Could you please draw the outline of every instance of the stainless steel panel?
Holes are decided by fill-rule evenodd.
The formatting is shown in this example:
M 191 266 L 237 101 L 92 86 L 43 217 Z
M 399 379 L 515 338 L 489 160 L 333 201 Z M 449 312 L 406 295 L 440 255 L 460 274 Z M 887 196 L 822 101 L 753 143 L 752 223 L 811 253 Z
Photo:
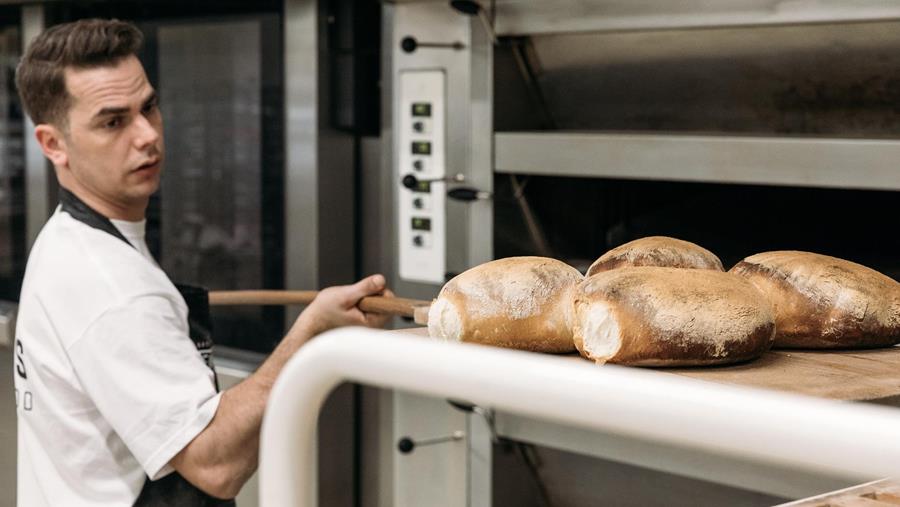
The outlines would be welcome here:
M 465 172 L 467 179 L 465 185 L 486 192 L 493 192 L 493 172 L 494 147 L 492 142 L 493 124 L 494 77 L 493 44 L 491 38 L 477 18 L 471 17 L 469 29 L 471 45 L 469 71 L 470 83 L 468 111 L 468 139 L 463 141 L 468 147 L 468 165 Z M 489 199 L 463 203 L 459 203 L 448 199 L 448 223 L 456 218 L 455 210 L 467 219 L 464 242 L 467 248 L 465 264 L 457 269 L 462 270 L 493 260 L 493 203 Z
M 900 141 L 876 140 L 770 138 L 762 137 L 735 137 L 565 133 L 497 133 L 495 137 L 496 160 L 495 171 L 505 173 L 590 177 L 803 186 L 893 190 L 900 190 L 900 173 L 895 164 L 900 157 Z
M 377 190 L 380 197 L 377 207 L 364 207 L 367 213 L 377 213 L 380 218 L 379 232 L 381 236 L 377 246 L 378 267 L 398 294 L 406 294 L 397 286 L 397 232 L 395 224 L 395 161 L 393 129 L 393 92 L 396 81 L 394 77 L 394 56 L 396 36 L 394 32 L 395 6 L 386 4 L 382 7 L 381 64 L 381 110 L 380 155 L 377 176 Z M 388 390 L 373 390 L 364 388 L 363 428 L 366 436 L 375 438 L 376 443 L 363 447 L 363 507 L 392 507 L 396 505 L 395 478 L 394 474 L 396 455 L 394 422 L 397 416 L 395 410 L 395 392 Z M 364 248 L 370 243 L 364 241 Z
M 0 506 L 16 506 L 17 428 L 17 415 L 15 405 L 13 371 L 13 354 L 11 349 L 0 348 Z
M 49 178 L 54 177 L 40 147 L 33 134 L 34 126 L 30 119 L 26 119 L 25 133 L 26 213 L 26 239 L 29 249 L 46 221 L 50 214 L 49 189 Z M 22 35 L 24 48 L 39 34 L 45 29 L 43 5 L 27 5 L 22 7 Z
M 545 33 L 563 33 L 581 31 L 643 30 L 649 29 L 812 23 L 893 19 L 900 17 L 900 5 L 882 0 L 734 0 L 726 2 L 715 0 L 683 0 L 678 2 L 617 0 L 497 0 L 496 32 L 501 35 L 529 35 Z
M 493 429 L 488 421 L 480 414 L 472 413 L 467 416 L 467 434 L 468 456 L 467 470 L 468 476 L 468 500 L 467 507 L 491 507 L 493 495 L 493 471 L 494 464 L 492 434 Z
M 400 97 L 396 73 L 411 69 L 443 69 L 447 75 L 447 174 L 463 173 L 467 179 L 466 185 L 490 192 L 492 183 L 491 169 L 492 149 L 490 142 L 492 107 L 492 49 L 478 19 L 465 16 L 451 9 L 448 5 L 425 2 L 386 7 L 391 13 L 391 22 L 383 36 L 390 51 L 390 65 L 385 68 L 385 88 L 388 99 Z M 451 201 L 447 203 L 447 273 L 458 273 L 492 258 L 491 237 L 492 209 L 489 201 L 462 203 Z M 391 146 L 390 157 L 385 158 L 383 171 L 392 175 L 398 161 L 393 132 L 397 101 L 389 99 L 385 103 L 382 138 L 385 146 Z M 467 48 L 463 50 L 435 48 L 421 48 L 411 54 L 400 50 L 400 41 L 407 36 L 412 36 L 423 42 L 462 42 Z M 412 297 L 431 298 L 439 291 L 440 284 L 425 284 L 402 282 L 395 279 L 397 290 Z M 397 243 L 397 230 L 392 230 L 392 245 Z M 397 195 L 391 201 L 396 205 Z
M 361 155 L 360 208 L 363 212 L 361 218 L 361 243 L 358 247 L 362 272 L 363 276 L 374 273 L 389 274 L 384 272 L 390 268 L 392 256 L 383 254 L 385 248 L 391 248 L 389 226 L 392 220 L 392 210 L 390 206 L 390 187 L 385 188 L 384 184 L 390 184 L 389 178 L 382 177 L 380 169 L 381 161 L 384 156 L 383 144 L 380 138 L 366 137 L 361 139 Z
M 337 132 L 328 125 L 328 78 L 327 59 L 321 57 L 325 46 L 325 17 L 319 1 L 286 0 L 284 5 L 285 113 L 286 158 L 285 163 L 285 288 L 290 289 L 312 289 L 354 281 L 354 241 L 353 138 L 349 135 Z M 353 505 L 356 492 L 353 485 L 354 451 L 354 411 L 352 386 L 343 386 L 332 394 L 321 413 L 319 427 L 319 469 L 318 494 L 321 505 L 340 506 Z M 300 309 L 295 307 L 286 312 L 286 326 L 290 326 Z
M 858 480 L 811 473 L 773 465 L 749 462 L 745 459 L 737 459 L 696 449 L 687 450 L 668 444 L 639 440 L 623 435 L 601 433 L 511 414 L 499 413 L 497 417 L 497 431 L 502 437 L 632 465 L 785 498 L 799 498 L 856 484 Z M 595 490 L 592 495 L 603 494 Z M 695 495 L 704 494 L 698 491 Z
M 360 507 L 390 507 L 394 505 L 393 496 L 393 462 L 396 451 L 393 434 L 393 396 L 391 391 L 362 385 L 360 416 L 363 422 L 361 436 L 360 461 L 358 465 L 361 478 Z
M 468 445 L 467 439 L 428 446 L 416 447 L 409 455 L 394 451 L 395 507 L 468 507 L 467 476 Z M 458 430 L 467 431 L 467 417 L 465 413 L 451 407 L 446 401 L 407 393 L 395 392 L 394 443 L 404 436 L 417 440 L 422 440 L 447 436 Z
M 318 98 L 318 12 L 317 1 L 286 0 L 284 16 L 285 56 L 285 134 L 286 138 L 285 171 L 285 287 L 289 289 L 316 289 L 320 283 L 318 269 L 319 256 L 318 241 L 319 233 L 318 156 L 318 127 L 319 121 Z M 297 312 L 288 312 L 286 324 L 290 325 Z
M 395 7 L 386 3 L 382 9 L 381 66 L 381 84 L 382 90 L 380 108 L 380 141 L 381 145 L 378 176 L 378 189 L 382 197 L 377 208 L 382 220 L 380 231 L 382 235 L 378 250 L 382 272 L 391 283 L 392 287 L 397 287 L 398 254 L 397 243 L 398 233 L 395 220 L 397 207 L 395 172 L 398 157 L 394 148 L 394 92 L 398 79 L 394 77 L 394 66 L 396 43 L 400 38 L 395 32 Z
M 323 17 L 317 2 L 287 0 L 285 4 L 285 50 L 286 152 L 285 173 L 286 289 L 311 289 L 353 281 L 353 238 L 353 141 L 351 136 L 331 129 L 328 124 L 327 61 L 321 59 L 319 53 L 324 44 Z M 288 315 L 288 325 L 297 316 L 295 312 Z
M 534 130 L 539 103 L 526 95 L 522 77 L 513 63 L 515 54 L 510 48 L 526 47 L 526 59 L 534 70 L 533 81 L 548 111 L 543 128 L 562 130 L 749 134 L 865 138 L 895 138 L 900 136 L 900 109 L 892 106 L 900 101 L 900 22 L 879 22 L 605 33 L 601 32 L 540 36 L 511 41 L 497 50 L 497 79 L 504 92 L 496 95 L 497 131 Z
M 618 507 L 692 507 L 705 506 L 758 507 L 774 505 L 786 501 L 783 497 L 710 482 L 701 478 L 693 478 L 566 451 L 518 442 L 517 449 L 500 445 L 495 447 L 495 455 L 499 465 L 506 474 L 498 477 L 496 498 L 503 498 L 503 505 L 514 505 L 518 507 L 543 507 L 547 505 L 576 506 L 614 505 Z M 525 457 L 535 463 L 534 472 L 525 464 Z M 542 501 L 541 484 L 549 502 Z

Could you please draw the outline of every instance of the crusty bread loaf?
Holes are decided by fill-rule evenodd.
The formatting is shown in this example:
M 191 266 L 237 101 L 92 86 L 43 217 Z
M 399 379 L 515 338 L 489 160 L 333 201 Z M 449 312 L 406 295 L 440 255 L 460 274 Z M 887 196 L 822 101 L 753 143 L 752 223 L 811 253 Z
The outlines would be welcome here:
M 721 364 L 748 360 L 758 357 L 770 347 L 775 327 L 772 309 L 755 287 L 740 277 L 719 271 L 653 267 L 625 267 L 587 277 L 573 293 L 575 345 L 582 355 L 599 363 L 605 362 L 641 366 L 681 366 Z
M 428 330 L 432 337 L 540 352 L 561 353 L 574 351 L 571 327 L 571 291 L 584 278 L 575 268 L 554 259 L 539 257 L 512 257 L 492 261 L 473 268 L 455 277 L 444 286 L 430 308 L 428 319 Z
M 587 276 L 622 267 L 649 266 L 714 270 L 724 271 L 721 261 L 716 255 L 694 243 L 674 238 L 662 236 L 651 236 L 638 239 L 624 244 L 610 250 L 597 259 L 590 267 Z
M 893 345 L 900 342 L 900 283 L 870 268 L 845 260 L 815 253 L 792 251 L 776 251 L 762 253 L 748 257 L 733 267 L 730 271 L 747 279 L 763 292 L 773 306 L 776 322 L 775 347 L 790 348 L 867 348 Z

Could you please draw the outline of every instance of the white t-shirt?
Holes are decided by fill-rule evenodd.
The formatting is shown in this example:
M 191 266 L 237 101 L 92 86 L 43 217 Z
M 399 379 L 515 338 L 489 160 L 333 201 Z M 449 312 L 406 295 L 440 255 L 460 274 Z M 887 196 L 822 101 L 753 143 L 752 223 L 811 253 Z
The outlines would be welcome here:
M 16 334 L 14 368 L 18 423 L 18 506 L 132 506 L 149 475 L 153 481 L 173 472 L 168 462 L 209 424 L 219 405 L 214 376 L 189 337 L 187 306 L 178 291 L 150 255 L 144 240 L 144 223 L 114 222 L 135 249 L 114 236 L 78 221 L 59 208 L 40 232 L 30 254 L 21 294 Z

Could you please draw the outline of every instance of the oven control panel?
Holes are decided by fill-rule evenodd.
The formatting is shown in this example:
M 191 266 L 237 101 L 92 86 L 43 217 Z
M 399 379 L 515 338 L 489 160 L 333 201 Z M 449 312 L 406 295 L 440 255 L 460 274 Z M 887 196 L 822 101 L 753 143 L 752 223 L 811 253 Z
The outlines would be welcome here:
M 445 239 L 446 215 L 445 210 L 446 190 L 444 181 L 436 181 L 445 177 L 446 112 L 445 108 L 446 84 L 445 72 L 438 70 L 418 70 L 400 72 L 400 106 L 397 137 L 398 146 L 398 166 L 396 178 L 399 198 L 399 277 L 405 280 L 420 282 L 443 284 L 445 275 Z M 401 184 L 403 177 L 410 174 L 414 175 L 418 181 L 414 188 L 407 188 Z

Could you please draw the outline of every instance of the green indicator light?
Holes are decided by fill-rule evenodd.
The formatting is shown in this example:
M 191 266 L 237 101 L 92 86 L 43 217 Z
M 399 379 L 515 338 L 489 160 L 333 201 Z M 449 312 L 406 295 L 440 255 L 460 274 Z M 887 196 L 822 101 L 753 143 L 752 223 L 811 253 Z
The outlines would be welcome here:
M 431 117 L 431 103 L 412 103 L 412 115 L 416 117 Z
M 412 229 L 420 231 L 431 231 L 431 220 L 427 218 L 413 217 L 412 220 Z
M 412 143 L 412 153 L 416 155 L 431 155 L 431 143 L 427 141 L 416 141 Z

